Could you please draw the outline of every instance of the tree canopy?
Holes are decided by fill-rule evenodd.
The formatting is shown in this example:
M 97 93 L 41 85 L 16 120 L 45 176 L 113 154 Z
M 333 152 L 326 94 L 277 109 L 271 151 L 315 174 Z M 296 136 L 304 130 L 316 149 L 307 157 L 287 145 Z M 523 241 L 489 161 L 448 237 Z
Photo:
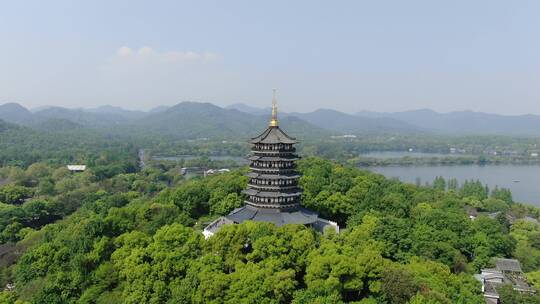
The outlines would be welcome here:
M 0 236 L 4 246 L 11 246 L 11 261 L 1 260 L 0 284 L 14 284 L 14 290 L 0 292 L 0 299 L 6 303 L 123 303 L 462 303 L 483 303 L 480 285 L 471 275 L 489 264 L 493 257 L 519 257 L 535 285 L 539 281 L 540 257 L 540 227 L 524 218 L 510 226 L 504 219 L 481 216 L 472 222 L 464 209 L 477 201 L 481 210 L 517 214 L 533 214 L 534 210 L 513 202 L 510 194 L 500 189 L 490 191 L 474 181 L 456 188 L 450 187 L 449 182 L 439 179 L 430 186 L 416 186 L 385 178 L 380 175 L 318 158 L 308 158 L 300 161 L 298 170 L 302 172 L 303 204 L 331 220 L 337 221 L 343 229 L 339 235 L 330 231 L 320 233 L 301 225 L 274 226 L 268 223 L 247 222 L 240 225 L 227 225 L 209 239 L 204 239 L 201 230 L 207 223 L 241 205 L 247 180 L 243 169 L 204 178 L 183 179 L 177 171 L 152 166 L 132 173 L 129 168 L 119 167 L 106 174 L 92 168 L 83 173 L 72 174 L 52 165 L 36 164 L 25 169 L 6 167 L 0 171 L 10 182 L 0 188 L 0 192 L 16 198 L 21 192 L 24 199 L 5 200 L 0 207 Z M 117 167 L 114 161 L 103 161 L 101 166 Z

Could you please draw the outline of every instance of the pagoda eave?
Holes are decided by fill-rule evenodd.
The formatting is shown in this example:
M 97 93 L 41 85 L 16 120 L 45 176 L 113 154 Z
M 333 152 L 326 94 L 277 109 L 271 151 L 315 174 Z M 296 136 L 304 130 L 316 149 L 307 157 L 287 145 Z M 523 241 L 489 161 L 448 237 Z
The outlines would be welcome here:
M 247 195 L 256 196 L 264 198 L 268 198 L 289 197 L 297 197 L 301 196 L 302 192 L 298 187 L 297 190 L 293 192 L 281 192 L 263 191 L 259 191 L 252 188 L 248 188 L 250 189 L 243 190 L 243 193 Z
M 299 207 L 295 210 L 287 212 L 278 209 L 268 208 L 259 208 L 249 205 L 237 209 L 226 216 L 228 219 L 236 223 L 241 223 L 248 220 L 274 223 L 277 226 L 282 226 L 288 224 L 303 224 L 305 225 L 315 223 L 318 219 L 318 214 L 312 211 Z
M 296 179 L 300 178 L 300 175 L 298 174 L 286 175 L 281 175 L 277 176 L 272 174 L 262 174 L 254 172 L 250 172 L 246 174 L 247 177 L 261 179 L 277 180 L 282 179 L 288 180 L 291 179 Z
M 248 157 L 248 160 L 253 161 L 294 161 L 299 160 L 299 157 L 293 156 L 293 157 L 265 156 L 252 155 Z

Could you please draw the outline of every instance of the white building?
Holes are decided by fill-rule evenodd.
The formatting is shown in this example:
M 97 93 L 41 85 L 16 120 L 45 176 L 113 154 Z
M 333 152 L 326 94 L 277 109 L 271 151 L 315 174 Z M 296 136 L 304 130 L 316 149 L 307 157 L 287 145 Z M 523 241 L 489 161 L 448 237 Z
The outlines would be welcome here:
M 72 172 L 82 172 L 86 170 L 86 165 L 67 165 L 67 169 Z

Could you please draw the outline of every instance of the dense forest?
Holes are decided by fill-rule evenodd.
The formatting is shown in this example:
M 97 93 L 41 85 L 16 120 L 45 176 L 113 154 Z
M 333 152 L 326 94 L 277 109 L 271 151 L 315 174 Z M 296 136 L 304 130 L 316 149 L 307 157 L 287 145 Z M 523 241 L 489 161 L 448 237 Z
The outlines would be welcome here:
M 0 178 L 6 182 L 0 189 L 1 284 L 8 287 L 0 296 L 2 303 L 360 303 L 484 303 L 479 284 L 471 275 L 491 263 L 493 257 L 514 257 L 519 258 L 532 284 L 540 284 L 540 226 L 522 219 L 526 215 L 537 217 L 540 211 L 513 202 L 510 193 L 503 189 L 488 189 L 479 182 L 472 181 L 462 185 L 439 178 L 432 185 L 419 187 L 318 158 L 306 158 L 299 163 L 304 191 L 304 204 L 345 227 L 340 234 L 328 232 L 321 234 L 303 226 L 293 225 L 278 227 L 263 223 L 248 223 L 228 226 L 206 241 L 200 232 L 206 223 L 242 204 L 242 190 L 247 182 L 244 168 L 220 175 L 185 180 L 174 166 L 147 167 L 139 171 L 127 166 L 118 166 L 115 160 L 98 157 L 100 164 L 82 173 L 70 173 L 61 166 L 35 163 L 24 169 L 12 166 L 2 167 Z M 472 222 L 464 211 L 467 205 L 486 211 L 502 211 L 496 218 L 481 216 Z M 522 296 L 508 289 L 502 296 L 524 303 L 540 303 L 536 296 Z M 518 218 L 511 226 L 504 214 Z
M 519 258 L 530 283 L 540 289 L 540 228 L 536 221 L 540 215 L 539 209 L 514 202 L 511 193 L 504 189 L 489 189 L 479 181 L 469 181 L 460 185 L 457 181 L 438 178 L 429 185 L 406 184 L 355 167 L 365 161 L 357 154 L 372 151 L 405 150 L 411 147 L 424 152 L 444 152 L 453 147 L 470 152 L 476 161 L 534 162 L 529 156 L 540 142 L 534 138 L 485 137 L 436 137 L 416 135 L 360 135 L 354 138 L 332 137 L 324 132 L 300 142 L 299 153 L 306 158 L 299 162 L 304 205 L 326 218 L 338 222 L 343 229 L 338 235 L 329 231 L 321 234 L 303 226 L 276 227 L 266 223 L 248 223 L 226 227 L 209 239 L 204 239 L 201 231 L 209 222 L 243 204 L 242 190 L 247 185 L 246 168 L 241 165 L 229 173 L 205 177 L 188 178 L 182 174 L 182 166 L 217 167 L 233 163 L 211 159 L 216 156 L 245 156 L 250 148 L 241 136 L 223 138 L 235 128 L 212 134 L 214 126 L 193 138 L 185 137 L 189 129 L 176 136 L 174 127 L 159 135 L 160 130 L 88 127 L 89 120 L 75 122 L 56 118 L 25 126 L 0 122 L 0 303 L 417 303 L 483 303 L 480 284 L 473 276 L 482 268 L 491 266 L 495 257 Z M 540 297 L 516 293 L 510 288 L 502 288 L 500 293 L 504 303 L 540 303 Z M 152 157 L 186 155 L 196 157 L 175 162 L 157 160 Z M 66 164 L 86 164 L 88 169 L 83 172 L 69 172 Z M 318 131 L 296 120 L 298 132 Z M 499 156 L 484 155 L 486 151 L 518 152 Z M 471 220 L 467 212 L 472 209 L 479 211 L 478 219 Z M 144 149 L 143 165 L 139 159 Z

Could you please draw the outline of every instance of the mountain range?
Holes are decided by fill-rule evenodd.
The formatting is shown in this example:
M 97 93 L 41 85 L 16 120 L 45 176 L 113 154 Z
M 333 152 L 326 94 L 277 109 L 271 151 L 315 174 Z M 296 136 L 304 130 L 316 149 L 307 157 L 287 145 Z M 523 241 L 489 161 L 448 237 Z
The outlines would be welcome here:
M 362 111 L 355 115 L 362 118 L 391 118 L 432 132 L 456 135 L 471 134 L 500 135 L 535 136 L 540 135 L 540 116 L 531 114 L 511 116 L 469 111 L 460 111 L 445 113 L 441 113 L 426 109 L 411 111 L 388 113 Z
M 254 115 L 233 109 L 225 109 L 209 103 L 183 102 L 160 112 L 154 112 L 149 114 L 142 119 L 134 121 L 128 125 L 131 130 L 182 138 L 246 138 L 257 135 L 256 133 L 263 130 L 268 122 L 267 116 Z M 311 137 L 318 136 L 317 134 L 329 135 L 332 133 L 295 117 L 284 117 L 281 121 L 281 125 L 290 132 L 292 136 Z
M 48 131 L 82 128 L 108 129 L 120 132 L 144 132 L 150 134 L 159 134 L 181 138 L 227 138 L 252 136 L 267 125 L 270 108 L 259 108 L 239 103 L 223 108 L 210 103 L 182 102 L 174 106 L 159 106 L 149 111 L 134 111 L 112 106 L 105 106 L 89 109 L 74 109 L 59 107 L 43 107 L 32 111 L 16 103 L 7 103 L 0 106 L 0 120 L 11 123 Z M 352 114 L 329 109 L 320 109 L 309 113 L 280 113 L 281 124 L 293 135 L 305 137 L 327 136 L 345 134 L 403 134 L 414 133 L 464 135 L 505 135 L 540 136 L 540 115 L 531 115 L 509 116 L 468 111 L 441 113 L 426 109 L 401 112 L 374 112 L 364 111 Z

